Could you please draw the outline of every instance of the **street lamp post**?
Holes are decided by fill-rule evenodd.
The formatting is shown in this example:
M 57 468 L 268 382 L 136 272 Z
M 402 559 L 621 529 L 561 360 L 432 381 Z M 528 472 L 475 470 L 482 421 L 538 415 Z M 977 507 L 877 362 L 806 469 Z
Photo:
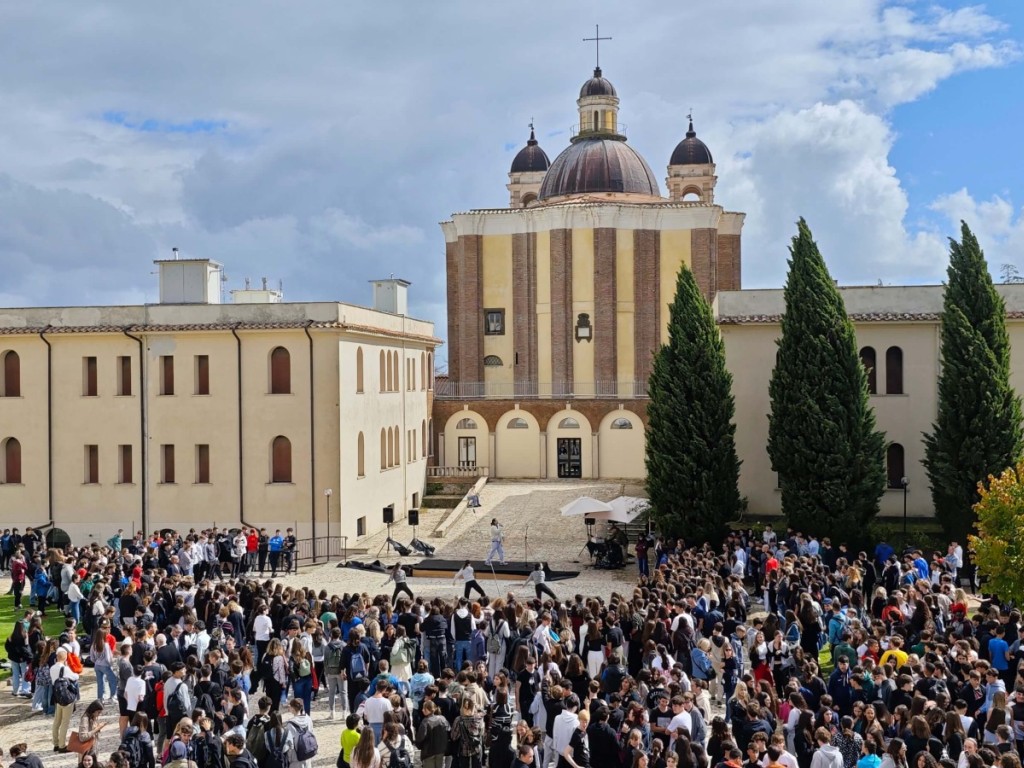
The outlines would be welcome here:
M 907 530 L 907 493 L 909 485 L 908 477 L 901 477 L 901 484 L 903 491 L 903 532 L 906 536 Z
M 331 497 L 334 489 L 328 488 L 324 490 L 324 494 L 326 501 L 327 523 L 327 560 L 330 561 L 330 505 Z M 315 541 L 313 542 L 314 552 L 315 552 L 316 545 Z

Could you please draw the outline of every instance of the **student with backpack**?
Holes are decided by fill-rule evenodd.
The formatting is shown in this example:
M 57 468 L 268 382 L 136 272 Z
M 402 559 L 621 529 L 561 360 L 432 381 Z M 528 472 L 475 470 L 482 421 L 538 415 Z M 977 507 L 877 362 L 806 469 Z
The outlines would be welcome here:
M 79 698 L 78 680 L 80 676 L 67 666 L 68 651 L 60 647 L 56 653 L 56 661 L 50 668 L 50 676 L 52 683 L 52 699 L 55 706 L 54 722 L 52 728 L 53 748 L 54 752 L 63 753 L 67 752 L 67 736 L 71 723 L 75 704 Z
M 310 711 L 313 689 L 313 663 L 312 656 L 300 642 L 293 642 L 289 665 L 289 676 L 291 680 L 293 694 L 297 700 L 301 700 L 304 706 L 304 712 L 308 715 Z
M 270 715 L 269 727 L 266 731 L 264 737 L 266 752 L 265 768 L 289 768 L 289 756 L 294 748 L 294 742 L 293 731 L 285 726 L 282 720 L 281 713 L 273 710 Z
M 150 722 L 145 713 L 139 712 L 134 715 L 130 724 L 123 735 L 117 751 L 124 755 L 129 768 L 155 768 L 154 743 L 149 731 Z
M 342 669 L 347 681 L 347 692 L 349 711 L 356 712 L 355 700 L 369 684 L 369 672 L 372 661 L 371 655 L 361 641 L 359 632 L 351 632 L 348 645 L 344 650 L 342 657 Z
M 268 696 L 264 695 L 257 700 L 258 713 L 250 719 L 246 725 L 245 745 L 247 750 L 259 764 L 263 764 L 267 754 L 266 745 L 264 737 L 270 727 L 271 719 L 271 701 Z
M 318 744 L 313 729 L 313 721 L 304 710 L 305 703 L 300 698 L 292 698 L 288 704 L 289 712 L 291 716 L 286 725 L 287 729 L 291 731 L 292 737 L 292 747 L 289 764 L 290 768 L 311 768 L 313 759 L 318 751 Z
M 335 717 L 337 705 L 336 698 L 340 701 L 340 708 L 343 715 L 348 711 L 347 681 L 344 672 L 344 665 L 343 660 L 345 648 L 341 638 L 341 630 L 338 626 L 331 629 L 331 637 L 324 651 L 324 682 L 327 692 L 331 718 Z
M 288 683 L 288 677 L 283 645 L 278 638 L 273 638 L 268 645 L 266 652 L 261 660 L 259 665 L 260 675 L 266 695 L 272 700 L 271 711 L 276 712 L 280 705 L 282 697 Z
M 483 716 L 476 711 L 476 705 L 472 697 L 466 697 L 462 702 L 461 713 L 452 724 L 450 738 L 455 744 L 455 757 L 453 763 L 453 768 L 481 768 L 482 762 L 485 732 L 485 726 Z
M 380 743 L 377 748 L 381 758 L 381 768 L 412 768 L 413 745 L 409 738 L 403 733 L 398 723 L 388 722 L 384 726 Z

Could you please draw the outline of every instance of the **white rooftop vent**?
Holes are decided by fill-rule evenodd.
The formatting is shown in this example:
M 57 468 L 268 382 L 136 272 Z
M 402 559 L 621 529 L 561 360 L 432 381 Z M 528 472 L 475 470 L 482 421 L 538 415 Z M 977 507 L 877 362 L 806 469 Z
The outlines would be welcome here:
M 262 287 L 257 289 L 251 288 L 249 278 L 245 279 L 245 289 L 230 290 L 232 304 L 274 304 L 283 302 L 283 288 L 280 280 L 277 289 L 268 288 L 268 281 L 266 277 L 261 279 Z
M 159 270 L 159 300 L 161 304 L 221 304 L 221 285 L 223 273 L 223 266 L 217 262 L 207 259 L 180 258 L 178 248 L 172 248 L 173 258 L 166 260 L 154 260 Z
M 373 306 L 374 310 L 400 315 L 408 315 L 408 287 L 412 284 L 405 280 L 392 277 L 387 279 L 375 280 L 370 281 L 373 286 Z

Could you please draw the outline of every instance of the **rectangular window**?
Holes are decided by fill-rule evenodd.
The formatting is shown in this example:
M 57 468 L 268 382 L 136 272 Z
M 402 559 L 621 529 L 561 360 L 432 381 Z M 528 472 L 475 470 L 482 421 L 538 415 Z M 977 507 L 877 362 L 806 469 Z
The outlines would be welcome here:
M 210 395 L 209 374 L 209 355 L 195 355 L 195 395 Z
M 83 396 L 92 397 L 96 397 L 98 392 L 97 379 L 97 358 L 94 356 L 83 357 L 83 388 L 82 392 Z
M 161 483 L 170 484 L 175 483 L 175 456 L 174 445 L 170 444 L 165 444 L 161 446 Z
M 117 387 L 116 391 L 118 396 L 130 396 L 132 393 L 132 358 L 129 356 L 119 356 L 117 362 Z
M 160 395 L 174 395 L 174 356 L 161 356 L 160 361 L 160 371 L 161 375 L 160 382 Z
M 132 449 L 132 445 L 120 445 L 118 449 L 118 482 L 122 484 L 131 484 L 133 480 Z
M 99 457 L 97 445 L 85 445 L 85 477 L 84 482 L 87 484 L 99 484 Z
M 357 536 L 361 537 L 366 535 L 366 516 L 357 518 Z
M 195 475 L 197 484 L 210 484 L 210 469 L 209 444 L 196 444 L 196 468 Z
M 505 309 L 484 309 L 485 319 L 485 335 L 505 335 Z

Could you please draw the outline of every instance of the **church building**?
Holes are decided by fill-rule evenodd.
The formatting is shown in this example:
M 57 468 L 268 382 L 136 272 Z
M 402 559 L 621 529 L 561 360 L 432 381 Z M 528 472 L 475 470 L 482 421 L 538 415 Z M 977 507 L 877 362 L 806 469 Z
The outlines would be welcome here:
M 446 248 L 449 364 L 447 380 L 439 380 L 433 408 L 439 466 L 486 469 L 491 476 L 543 478 L 643 478 L 646 389 L 654 352 L 667 338 L 667 305 L 673 300 L 679 265 L 688 265 L 709 300 L 719 291 L 740 289 L 742 213 L 726 211 L 715 199 L 715 165 L 710 150 L 697 136 L 692 123 L 676 147 L 669 153 L 664 193 L 646 160 L 628 144 L 625 125 L 619 119 L 620 96 L 598 67 L 578 92 L 578 120 L 569 145 L 551 163 L 532 131 L 525 147 L 516 155 L 508 175 L 509 207 L 458 212 L 442 225 Z

